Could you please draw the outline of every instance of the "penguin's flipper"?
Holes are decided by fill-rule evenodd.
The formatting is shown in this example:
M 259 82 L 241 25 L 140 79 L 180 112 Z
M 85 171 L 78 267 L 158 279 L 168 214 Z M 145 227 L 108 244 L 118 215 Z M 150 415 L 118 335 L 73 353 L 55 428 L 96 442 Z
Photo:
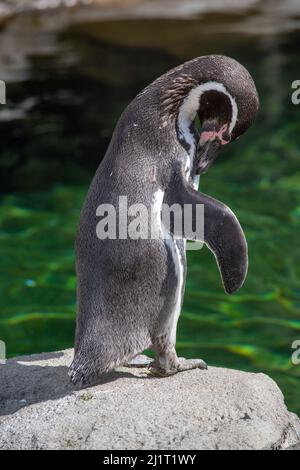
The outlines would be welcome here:
M 188 204 L 192 205 L 192 227 L 196 227 L 196 205 L 204 204 L 204 236 L 196 240 L 204 242 L 213 253 L 216 258 L 221 275 L 225 291 L 229 294 L 233 293 L 241 287 L 246 277 L 248 266 L 248 256 L 247 243 L 242 229 L 234 213 L 224 204 L 202 193 L 195 190 L 189 186 L 182 174 L 177 173 L 174 178 L 168 190 L 165 194 L 165 198 L 164 202 L 170 205 L 175 204 L 179 204 L 182 210 L 184 238 L 195 240 L 195 233 L 191 235 L 187 232 L 186 227 L 191 226 L 190 220 L 185 223 L 184 205 Z M 175 237 L 183 234 L 177 234 L 173 226 L 171 229 Z

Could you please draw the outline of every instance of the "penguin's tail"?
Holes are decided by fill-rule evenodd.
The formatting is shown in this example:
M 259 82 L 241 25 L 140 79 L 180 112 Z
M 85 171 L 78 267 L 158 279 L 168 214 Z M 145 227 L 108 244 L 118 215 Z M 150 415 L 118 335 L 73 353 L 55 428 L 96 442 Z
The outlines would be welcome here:
M 118 361 L 110 361 L 106 360 L 101 356 L 94 359 L 93 357 L 88 359 L 83 355 L 79 353 L 76 353 L 72 363 L 71 363 L 68 374 L 71 382 L 75 385 L 85 386 L 86 385 L 90 385 L 96 382 L 103 373 L 107 372 L 112 369 L 118 365 Z
M 128 345 L 110 350 L 105 349 L 98 346 L 97 351 L 90 352 L 90 355 L 83 347 L 83 351 L 79 349 L 75 353 L 74 359 L 69 368 L 69 373 L 70 381 L 75 385 L 85 386 L 86 385 L 90 385 L 96 382 L 102 374 L 108 372 L 116 367 L 123 365 L 129 361 L 135 356 L 139 354 L 149 347 L 149 343 L 148 342 L 144 344 L 135 344 L 134 347 Z
M 68 374 L 73 385 L 78 385 L 82 386 L 85 384 L 89 383 L 92 379 L 93 373 L 87 371 L 90 369 L 92 372 L 92 370 L 91 366 L 90 368 L 87 363 L 80 364 L 78 360 L 77 361 L 75 357 L 69 368 L 69 370 Z

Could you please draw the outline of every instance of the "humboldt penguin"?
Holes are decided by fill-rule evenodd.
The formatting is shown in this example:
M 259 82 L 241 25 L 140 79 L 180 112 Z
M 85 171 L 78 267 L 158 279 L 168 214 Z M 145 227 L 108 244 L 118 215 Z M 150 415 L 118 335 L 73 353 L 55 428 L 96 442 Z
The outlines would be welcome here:
M 177 234 L 174 222 L 166 231 L 162 215 L 162 204 L 194 207 L 204 205 L 204 219 L 203 236 L 198 237 L 213 253 L 217 261 L 225 291 L 230 294 L 240 288 L 246 276 L 248 263 L 247 245 L 243 231 L 236 217 L 226 205 L 198 191 L 199 176 L 207 171 L 221 148 L 244 133 L 254 121 L 259 107 L 259 100 L 254 82 L 247 70 L 234 59 L 217 54 L 193 59 L 167 72 L 141 91 L 123 112 L 117 124 L 107 151 L 91 183 L 81 214 L 76 242 L 76 268 L 78 284 L 77 291 L 78 308 L 74 358 L 69 373 L 73 384 L 89 384 L 95 382 L 100 374 L 123 364 L 145 364 L 140 354 L 147 349 L 155 351 L 155 360 L 148 364 L 148 374 L 166 376 L 194 368 L 207 368 L 204 360 L 178 358 L 175 349 L 177 324 L 183 301 L 186 273 L 186 241 L 190 233 Z M 99 237 L 96 232 L 99 221 L 99 207 L 114 207 L 117 218 L 121 217 L 120 200 L 125 198 L 129 208 L 137 203 L 153 214 L 158 237 L 130 237 L 120 228 L 114 236 Z M 200 122 L 200 130 L 195 123 L 197 114 Z

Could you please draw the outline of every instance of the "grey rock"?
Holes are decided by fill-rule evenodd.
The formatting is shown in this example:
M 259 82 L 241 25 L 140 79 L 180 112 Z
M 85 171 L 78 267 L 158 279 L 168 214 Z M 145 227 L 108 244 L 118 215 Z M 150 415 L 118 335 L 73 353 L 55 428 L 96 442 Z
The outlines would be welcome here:
M 7 361 L 6 365 L 0 365 L 0 449 L 195 449 L 286 449 L 300 443 L 300 419 L 286 409 L 282 393 L 274 382 L 268 376 L 212 367 L 208 371 L 198 370 L 184 372 L 168 378 L 149 378 L 143 369 L 120 368 L 109 374 L 103 376 L 97 385 L 83 389 L 76 389 L 69 383 L 67 374 L 73 351 L 66 351 L 16 358 Z

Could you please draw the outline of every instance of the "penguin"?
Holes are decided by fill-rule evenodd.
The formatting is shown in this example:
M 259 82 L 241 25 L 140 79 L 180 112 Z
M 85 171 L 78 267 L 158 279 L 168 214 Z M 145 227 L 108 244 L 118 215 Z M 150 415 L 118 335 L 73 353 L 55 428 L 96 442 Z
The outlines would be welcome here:
M 219 55 L 210 55 L 195 58 L 167 72 L 149 85 L 135 97 L 122 114 L 117 124 L 107 151 L 90 185 L 81 213 L 75 246 L 76 260 L 78 310 L 75 339 L 74 358 L 68 373 L 73 384 L 93 384 L 101 374 L 121 365 L 147 365 L 148 374 L 163 377 L 194 368 L 207 369 L 204 360 L 178 358 L 175 350 L 177 323 L 182 307 L 187 269 L 186 262 L 186 241 L 190 234 L 180 235 L 174 224 L 169 226 L 168 237 L 162 235 L 166 231 L 162 216 L 162 204 L 183 206 L 189 204 L 193 209 L 198 205 L 204 205 L 204 228 L 202 240 L 215 256 L 225 290 L 229 295 L 241 287 L 246 277 L 248 262 L 247 243 L 241 227 L 233 212 L 224 204 L 198 191 L 199 177 L 208 170 L 222 147 L 241 136 L 253 123 L 259 108 L 259 98 L 254 82 L 248 71 L 234 59 Z M 157 232 L 163 236 L 134 239 L 118 232 L 117 237 L 98 238 L 96 232 L 98 221 L 97 208 L 104 204 L 113 206 L 118 217 L 120 212 L 119 201 L 125 195 L 129 206 L 140 204 L 153 214 Z M 154 350 L 155 358 L 152 362 L 140 354 L 147 349 Z M 197 114 L 200 122 L 200 131 L 196 127 L 195 121 Z

